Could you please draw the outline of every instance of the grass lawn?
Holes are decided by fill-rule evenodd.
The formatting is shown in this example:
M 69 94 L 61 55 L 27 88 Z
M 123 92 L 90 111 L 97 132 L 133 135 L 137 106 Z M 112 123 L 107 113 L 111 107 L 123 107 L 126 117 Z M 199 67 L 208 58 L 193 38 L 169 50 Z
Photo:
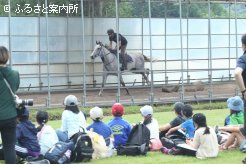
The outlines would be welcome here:
M 109 158 L 97 160 L 93 160 L 89 163 L 110 164 L 133 164 L 131 163 L 140 164 L 161 164 L 165 163 L 170 164 L 188 164 L 192 163 L 205 164 L 203 163 L 210 164 L 240 164 L 242 160 L 246 157 L 246 154 L 242 153 L 238 149 L 234 150 L 220 152 L 218 157 L 213 159 L 201 160 L 194 157 L 178 156 L 165 155 L 159 152 L 150 152 L 145 156 L 138 156 L 134 157 L 126 156 L 116 156 Z M 224 119 L 229 113 L 229 109 L 220 109 L 218 110 L 195 110 L 194 113 L 201 112 L 205 114 L 207 118 L 207 122 L 209 126 L 220 125 L 224 125 Z M 170 121 L 175 116 L 173 112 L 161 112 L 159 113 L 154 113 L 154 116 L 158 121 L 160 125 L 164 124 Z M 131 123 L 137 123 L 142 119 L 140 114 L 130 114 L 123 117 Z M 50 121 L 49 124 L 56 128 L 60 128 L 60 121 Z M 113 117 L 107 116 L 104 119 L 105 122 L 107 122 Z M 91 118 L 86 118 L 89 125 L 91 122 Z

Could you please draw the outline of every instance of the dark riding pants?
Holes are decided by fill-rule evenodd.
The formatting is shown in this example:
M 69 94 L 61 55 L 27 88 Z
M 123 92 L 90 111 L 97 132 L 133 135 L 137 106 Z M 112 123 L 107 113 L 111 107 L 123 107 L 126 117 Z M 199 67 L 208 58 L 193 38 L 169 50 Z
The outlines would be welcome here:
M 120 50 L 120 54 L 122 58 L 122 67 L 125 71 L 127 68 L 126 54 L 125 53 L 127 45 L 122 45 Z

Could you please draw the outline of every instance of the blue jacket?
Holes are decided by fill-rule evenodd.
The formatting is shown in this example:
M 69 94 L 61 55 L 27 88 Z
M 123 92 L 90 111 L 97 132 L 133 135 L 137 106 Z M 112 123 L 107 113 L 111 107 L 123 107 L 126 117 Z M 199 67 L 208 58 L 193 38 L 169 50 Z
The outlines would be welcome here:
M 19 146 L 27 148 L 28 151 L 39 152 L 40 150 L 40 146 L 37 139 L 37 130 L 33 124 L 28 120 L 25 120 L 17 124 L 16 131 L 16 135 L 17 141 Z
M 107 146 L 109 145 L 109 137 L 111 136 L 112 132 L 112 131 L 109 126 L 101 121 L 97 122 L 95 122 L 91 124 L 91 125 L 86 128 L 88 130 L 90 130 L 92 127 L 94 131 L 95 132 L 103 136 L 106 142 Z
M 113 132 L 114 140 L 114 147 L 116 148 L 121 145 L 125 145 L 128 139 L 129 133 L 130 135 L 131 129 L 132 129 L 130 124 L 121 117 L 115 117 L 115 118 L 111 120 L 108 124 Z

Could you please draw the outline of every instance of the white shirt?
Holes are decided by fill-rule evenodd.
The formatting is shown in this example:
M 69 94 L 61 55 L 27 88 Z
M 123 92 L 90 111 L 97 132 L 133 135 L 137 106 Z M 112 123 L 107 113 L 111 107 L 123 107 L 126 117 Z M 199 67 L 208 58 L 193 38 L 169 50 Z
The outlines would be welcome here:
M 211 134 L 204 134 L 205 128 L 206 127 L 203 127 L 196 130 L 195 133 L 193 141 L 194 144 L 194 148 L 197 149 L 196 157 L 201 159 L 209 157 L 216 157 L 218 154 L 219 150 L 218 146 L 218 142 L 217 137 L 215 131 L 211 128 L 209 129 L 210 133 Z
M 40 132 L 37 133 L 37 136 L 41 150 L 41 154 L 44 155 L 45 155 L 46 152 L 55 144 L 59 141 L 55 130 L 50 126 L 48 125 L 44 125 Z
M 150 123 L 146 125 L 147 127 L 150 131 L 150 139 L 154 138 L 159 139 L 159 125 L 157 120 L 153 118 L 152 119 L 151 123 Z
M 72 112 L 73 111 L 68 110 L 64 110 L 62 114 L 62 120 L 61 131 L 67 131 L 68 133 L 68 138 L 69 138 L 75 134 L 75 133 L 79 132 L 79 131 L 82 126 L 85 130 L 86 126 L 86 121 L 84 115 L 81 111 L 78 113 L 77 114 Z

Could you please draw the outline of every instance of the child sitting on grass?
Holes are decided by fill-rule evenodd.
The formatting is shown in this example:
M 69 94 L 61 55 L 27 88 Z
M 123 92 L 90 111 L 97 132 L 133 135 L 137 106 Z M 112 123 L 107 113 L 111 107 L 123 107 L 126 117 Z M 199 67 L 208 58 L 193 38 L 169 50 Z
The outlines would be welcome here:
M 244 116 L 243 112 L 244 106 L 243 100 L 238 96 L 233 96 L 235 97 L 231 97 L 227 100 L 227 104 L 229 111 L 230 109 L 229 121 L 229 125 L 234 125 L 243 124 L 244 122 Z
M 38 157 L 40 154 L 40 146 L 38 142 L 37 135 L 38 130 L 37 130 L 35 126 L 29 119 L 29 112 L 28 110 L 24 105 L 18 114 L 18 122 L 16 129 L 16 135 L 17 143 L 15 147 L 16 153 L 20 158 L 26 158 L 27 156 Z
M 98 107 L 95 107 L 90 110 L 90 117 L 93 121 L 94 122 L 85 129 L 90 130 L 92 128 L 94 132 L 95 132 L 103 136 L 105 140 L 107 146 L 109 146 L 110 142 L 110 138 L 112 134 L 112 131 L 110 127 L 102 121 L 103 117 L 103 111 L 102 109 Z
M 107 157 L 109 157 L 113 155 L 113 142 L 112 133 L 113 135 L 111 128 L 106 124 L 102 121 L 103 117 L 103 110 L 101 108 L 97 107 L 93 107 L 90 111 L 90 117 L 93 121 L 93 123 L 86 128 L 88 131 L 92 131 L 102 136 L 103 136 L 104 139 L 108 148 L 108 152 L 106 156 Z
M 159 128 L 160 134 L 160 139 L 165 136 L 165 135 L 168 131 L 169 129 L 177 126 L 184 122 L 185 120 L 182 116 L 181 112 L 184 106 L 185 105 L 181 102 L 176 102 L 174 105 L 173 110 L 176 116 L 171 122 L 164 125 Z M 178 132 L 174 132 L 174 134 L 179 134 Z
M 215 131 L 210 128 L 207 126 L 206 117 L 205 115 L 201 113 L 196 113 L 198 114 L 194 114 L 193 119 L 194 124 L 196 129 L 195 132 L 194 139 L 192 140 L 187 140 L 186 143 L 191 146 L 195 149 L 197 150 L 195 155 L 196 155 L 197 158 L 202 159 L 214 157 L 217 157 L 218 155 L 219 150 L 218 147 L 218 142 L 217 137 Z
M 128 137 L 131 131 L 131 125 L 121 117 L 124 115 L 124 107 L 123 105 L 119 103 L 114 103 L 112 107 L 112 114 L 114 117 L 108 124 L 112 131 L 113 131 L 114 141 L 114 148 L 116 148 L 121 145 L 125 145 L 128 139 Z
M 146 105 L 140 108 L 140 110 L 141 114 L 143 118 L 143 124 L 149 129 L 150 133 L 150 139 L 158 139 L 159 141 L 159 126 L 158 121 L 154 118 L 153 117 L 153 108 L 151 106 L 147 105 Z
M 182 116 L 186 121 L 181 124 L 178 126 L 172 128 L 167 131 L 166 135 L 168 138 L 168 135 L 173 133 L 174 132 L 178 130 L 182 133 L 184 133 L 186 139 L 193 139 L 194 135 L 195 128 L 193 122 L 192 118 L 193 112 L 192 106 L 188 104 L 185 104 L 181 112 L 182 114 Z M 169 154 L 177 155 L 181 153 L 182 154 L 175 146 L 172 148 L 167 148 L 165 144 L 163 143 L 164 144 L 162 148 L 160 149 L 162 153 Z
M 193 112 L 192 106 L 188 104 L 186 104 L 181 112 L 183 117 L 185 120 L 185 122 L 184 122 L 178 126 L 172 128 L 168 130 L 167 134 L 166 132 L 166 136 L 167 136 L 172 133 L 180 129 L 184 131 L 187 139 L 192 139 L 194 136 L 195 127 L 194 127 L 192 118 Z
M 49 125 L 47 125 L 48 119 L 48 113 L 45 111 L 39 110 L 36 115 L 36 120 L 38 124 L 38 128 L 37 126 L 38 132 L 37 136 L 41 150 L 41 154 L 43 155 L 54 145 L 59 141 L 58 137 L 55 130 Z

